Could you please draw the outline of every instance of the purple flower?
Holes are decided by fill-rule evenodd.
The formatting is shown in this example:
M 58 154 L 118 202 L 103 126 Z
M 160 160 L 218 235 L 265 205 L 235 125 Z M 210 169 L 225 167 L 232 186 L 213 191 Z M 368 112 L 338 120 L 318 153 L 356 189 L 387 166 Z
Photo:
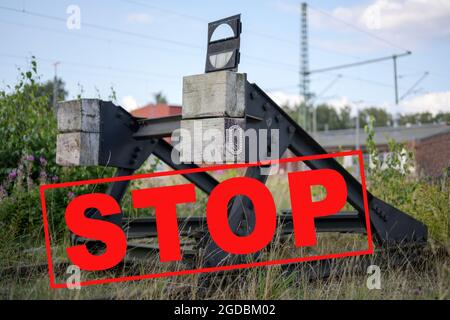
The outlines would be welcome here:
M 47 173 L 45 171 L 41 171 L 40 174 L 40 178 L 41 180 L 45 180 L 47 177 Z
M 59 176 L 54 175 L 56 176 L 52 176 L 51 180 L 53 181 L 51 182 L 57 182 L 59 178 L 57 177 Z
M 75 198 L 75 194 L 71 191 L 70 190 L 67 194 L 67 196 L 70 200 L 74 198 Z
M 25 158 L 25 160 L 32 162 L 35 160 L 34 156 L 32 155 L 27 155 Z
M 41 156 L 39 160 L 41 165 L 45 166 L 47 163 L 46 159 L 44 158 L 46 157 Z
M 17 169 L 13 169 L 9 174 L 9 176 L 8 174 L 9 179 L 14 180 L 17 176 Z

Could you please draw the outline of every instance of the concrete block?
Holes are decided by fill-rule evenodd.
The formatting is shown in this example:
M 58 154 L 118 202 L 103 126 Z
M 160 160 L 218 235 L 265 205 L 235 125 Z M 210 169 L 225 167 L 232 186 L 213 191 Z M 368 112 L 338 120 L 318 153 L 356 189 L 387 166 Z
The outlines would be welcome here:
M 100 132 L 100 100 L 96 99 L 77 99 L 79 100 L 65 101 L 58 104 L 57 114 L 58 132 Z
M 71 132 L 69 133 L 61 133 L 57 135 L 57 142 L 56 163 L 62 166 L 94 166 L 98 165 L 100 142 L 100 134 L 93 132 Z
M 182 115 L 183 119 L 189 119 L 211 117 L 244 117 L 245 113 L 245 94 L 246 74 L 232 72 L 230 71 L 221 71 L 183 77 Z
M 180 143 L 178 147 L 180 151 L 180 161 L 187 163 L 205 164 L 245 162 L 245 140 L 244 136 L 245 126 L 245 120 L 242 118 L 214 118 L 181 120 Z

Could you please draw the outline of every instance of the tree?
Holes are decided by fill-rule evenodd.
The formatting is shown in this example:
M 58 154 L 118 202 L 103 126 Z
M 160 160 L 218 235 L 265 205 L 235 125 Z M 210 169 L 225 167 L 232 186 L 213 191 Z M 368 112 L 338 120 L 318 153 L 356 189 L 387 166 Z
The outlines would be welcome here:
M 346 106 L 340 110 L 339 119 L 340 117 L 340 126 L 342 129 L 346 129 L 350 128 L 355 127 L 355 122 L 353 118 L 351 116 L 351 108 L 350 106 Z
M 329 105 L 325 104 L 321 104 L 316 107 L 317 129 L 318 131 L 322 131 L 326 129 L 333 130 L 342 129 L 341 120 L 338 113 L 335 108 Z
M 447 113 L 441 112 L 439 112 L 435 117 L 435 121 L 439 123 L 443 122 L 449 124 L 450 124 L 450 112 L 445 112 Z
M 68 93 L 65 89 L 65 85 L 64 81 L 60 78 L 56 78 L 56 82 L 54 79 L 46 81 L 45 83 L 35 83 L 35 85 L 33 88 L 32 84 L 25 84 L 23 89 L 25 93 L 28 92 L 32 92 L 37 97 L 46 97 L 47 101 L 47 106 L 51 109 L 53 105 L 53 99 L 54 87 L 56 83 L 57 98 L 56 100 L 57 102 L 65 100 L 68 94 Z
M 153 94 L 153 95 L 155 102 L 155 104 L 167 104 L 167 99 L 165 95 L 164 95 L 162 91 L 160 91 Z
M 391 125 L 393 120 L 392 114 L 388 113 L 385 109 L 381 108 L 373 107 L 369 107 L 360 111 L 359 114 L 360 127 L 362 128 L 368 124 L 367 120 L 371 115 L 374 119 L 374 127 L 382 127 Z
M 422 112 L 420 113 L 404 114 L 399 116 L 399 124 L 402 125 L 406 125 L 408 124 L 413 125 L 420 124 L 439 123 L 443 122 L 445 123 L 449 123 L 450 121 L 450 113 L 439 112 L 436 116 L 434 116 L 429 112 Z

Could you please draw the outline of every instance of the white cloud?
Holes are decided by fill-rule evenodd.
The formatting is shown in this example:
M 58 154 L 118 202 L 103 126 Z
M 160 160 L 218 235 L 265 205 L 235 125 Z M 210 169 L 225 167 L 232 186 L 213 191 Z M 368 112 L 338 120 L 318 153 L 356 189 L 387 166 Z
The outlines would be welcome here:
M 445 91 L 443 92 L 433 92 L 411 98 L 404 101 L 400 104 L 400 108 L 402 113 L 429 112 L 435 114 L 441 111 L 444 112 L 450 112 L 450 91 Z
M 128 22 L 144 24 L 148 24 L 152 22 L 153 20 L 153 19 L 150 15 L 143 13 L 130 13 L 132 14 L 128 14 L 127 19 Z
M 379 103 L 363 101 L 361 100 L 356 101 L 344 96 L 325 100 L 319 102 L 330 105 L 339 110 L 346 106 L 351 107 L 351 115 L 356 116 L 356 110 L 374 106 L 385 109 L 394 114 L 399 113 L 403 114 L 408 113 L 429 112 L 433 114 L 440 112 L 450 112 L 450 91 L 444 91 L 442 92 L 432 92 L 420 95 L 403 100 L 399 105 L 394 105 L 391 101 L 377 102 Z M 281 91 L 275 91 L 267 93 L 278 105 L 287 105 L 291 107 L 303 101 L 303 97 L 295 94 L 286 93 Z
M 450 36 L 450 0 L 371 0 L 366 4 L 346 7 L 341 5 L 332 10 L 326 12 L 337 19 L 333 19 L 311 8 L 308 13 L 310 22 L 313 27 L 337 31 L 352 31 L 346 23 L 356 26 L 356 27 L 405 46 L 415 46 L 432 40 Z M 276 3 L 276 8 L 281 11 L 295 14 L 299 14 L 299 6 L 288 3 L 281 0 Z M 375 40 L 374 40 L 372 45 L 382 45 Z
M 413 26 L 417 26 L 421 29 L 433 29 L 433 31 L 440 33 L 442 32 L 447 33 L 449 30 L 450 24 L 448 20 L 450 17 L 450 1 L 436 0 L 377 0 L 365 8 L 360 17 L 360 21 L 369 29 L 400 30 L 408 29 Z
M 134 110 L 134 109 L 138 108 L 139 105 L 137 101 L 134 97 L 128 95 L 123 97 L 121 103 L 122 107 L 126 109 L 128 111 Z
M 302 95 L 286 93 L 282 91 L 273 91 L 268 93 L 269 97 L 274 100 L 277 104 L 281 106 L 283 105 L 287 105 L 292 108 L 296 105 L 300 104 L 304 100 Z
M 429 41 L 431 39 L 446 37 L 450 36 L 450 1 L 436 0 L 374 0 L 368 6 L 342 7 L 338 7 L 331 13 L 337 18 L 355 24 L 359 27 L 368 31 L 373 32 L 389 39 L 400 41 L 404 44 L 411 45 L 415 45 Z

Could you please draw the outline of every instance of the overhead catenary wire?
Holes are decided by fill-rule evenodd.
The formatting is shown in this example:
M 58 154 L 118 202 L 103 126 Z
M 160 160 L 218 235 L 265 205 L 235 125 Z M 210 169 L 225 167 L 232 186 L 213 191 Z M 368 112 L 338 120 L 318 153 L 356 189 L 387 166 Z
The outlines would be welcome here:
M 4 6 L 0 6 L 0 9 L 12 11 L 19 13 L 38 16 L 44 18 L 66 23 L 66 18 L 56 17 L 36 12 L 28 11 L 24 8 L 20 9 L 9 8 Z M 247 56 L 248 59 L 256 61 L 262 64 L 275 65 L 285 68 L 287 71 L 295 66 L 286 62 L 275 61 L 268 59 L 251 56 Z M 196 19 L 200 22 L 205 22 L 208 20 L 184 14 L 167 9 L 166 12 L 172 14 L 176 14 L 185 18 Z M 147 37 L 148 35 L 126 31 L 120 29 L 112 28 L 104 31 L 115 32 L 124 32 L 128 34 L 143 36 Z M 172 40 L 163 38 L 156 37 L 156 39 L 151 36 L 154 41 L 163 41 L 168 40 L 166 43 L 174 44 Z M 107 39 L 103 38 L 103 40 L 121 43 L 125 43 L 125 41 Z M 90 35 L 84 35 L 77 34 L 77 36 L 88 37 L 100 39 L 101 38 Z M 434 72 L 430 72 L 429 75 L 433 75 L 441 77 L 445 77 L 446 76 Z M 290 42 L 291 40 L 274 36 L 272 40 L 276 40 L 275 38 L 279 38 L 278 40 L 285 40 Z M 261 33 L 260 35 L 264 37 L 271 38 L 271 35 Z M 92 28 L 103 27 L 99 25 L 89 24 Z M 137 1 L 123 0 L 123 1 L 131 3 L 137 3 Z M 185 45 L 177 40 L 178 46 L 182 47 Z M 165 10 L 165 9 L 153 6 L 156 10 Z M 358 79 L 358 80 L 364 81 L 369 83 L 369 79 Z M 202 46 L 195 46 L 196 49 L 202 49 Z M 145 46 L 134 43 L 134 45 L 143 47 Z M 192 45 L 186 48 L 193 48 Z M 382 84 L 387 87 L 390 85 Z M 140 69 L 138 73 L 142 73 Z M 290 43 L 297 43 L 293 41 Z M 132 42 L 126 42 L 130 44 Z M 355 63 L 361 63 L 360 61 Z M 296 72 L 293 69 L 292 72 Z M 370 81 L 374 84 L 374 81 Z
M 417 86 L 418 85 L 428 76 L 428 72 L 424 72 L 422 76 L 404 93 L 399 99 L 399 101 L 401 101 L 410 94 L 414 92 L 413 91 Z
M 204 24 L 209 22 L 209 20 L 198 16 L 195 16 L 177 11 L 170 9 L 160 7 L 153 4 L 145 3 L 139 1 L 131 0 L 120 0 L 123 2 L 140 6 L 155 10 L 169 14 L 179 16 L 179 17 L 198 22 Z M 287 44 L 293 47 L 298 47 L 298 42 L 288 38 L 281 37 L 263 32 L 250 29 L 245 29 L 246 34 L 247 34 L 283 43 Z M 323 48 L 317 46 L 311 45 L 310 47 L 315 50 L 331 54 L 342 56 L 350 57 L 356 59 L 360 59 L 360 57 L 354 55 Z
M 319 13 L 335 20 L 347 26 L 348 27 L 352 28 L 374 39 L 387 45 L 405 52 L 410 52 L 410 50 L 398 45 L 393 42 L 368 31 L 349 22 L 339 18 L 334 15 L 329 13 L 314 6 L 309 5 L 310 8 Z
M 151 72 L 141 71 L 143 70 L 127 69 L 118 67 L 114 67 L 101 65 L 93 65 L 74 61 L 62 60 L 58 60 L 64 65 L 69 65 L 73 66 L 86 68 L 91 69 L 99 69 L 109 71 L 113 71 L 121 73 L 144 75 L 160 78 L 167 78 L 178 79 L 179 77 L 175 75 L 171 75 Z M 15 54 L 6 53 L 0 52 L 0 56 L 13 58 L 20 59 L 29 60 L 32 56 L 26 56 Z M 34 56 L 38 59 L 48 62 L 52 63 L 56 60 L 48 57 Z
M 315 73 L 319 73 L 332 71 L 340 69 L 348 68 L 369 64 L 375 63 L 388 60 L 394 59 L 405 56 L 409 55 L 412 53 L 409 51 L 404 53 L 391 55 L 378 58 L 361 61 L 341 65 L 322 68 L 308 71 L 309 74 Z
M 199 50 L 203 50 L 203 47 L 173 40 L 159 37 L 150 36 L 145 34 L 128 31 L 116 28 L 107 27 L 91 23 L 83 22 L 83 26 L 87 26 L 93 28 L 101 30 L 115 33 L 119 33 L 143 38 L 147 38 L 152 40 L 175 44 L 179 46 L 186 47 Z M 16 12 L 48 19 L 64 22 L 67 21 L 63 18 L 40 13 L 29 11 L 25 11 L 7 7 L 1 6 L 0 7 L 1 10 L 8 10 Z M 297 66 L 284 62 L 271 60 L 271 59 L 262 58 L 244 54 L 241 55 L 247 58 L 261 63 L 282 66 L 289 69 L 289 70 Z M 95 38 L 107 41 L 112 41 L 116 42 L 125 43 L 124 41 L 113 40 L 89 35 L 82 35 L 78 34 L 77 37 L 84 37 L 84 36 L 95 39 Z M 7 22 L 5 23 L 15 24 L 20 26 L 27 26 L 24 24 Z M 50 31 L 52 28 L 44 28 Z M 57 32 L 61 32 L 59 29 Z M 154 49 L 158 48 L 152 47 Z

